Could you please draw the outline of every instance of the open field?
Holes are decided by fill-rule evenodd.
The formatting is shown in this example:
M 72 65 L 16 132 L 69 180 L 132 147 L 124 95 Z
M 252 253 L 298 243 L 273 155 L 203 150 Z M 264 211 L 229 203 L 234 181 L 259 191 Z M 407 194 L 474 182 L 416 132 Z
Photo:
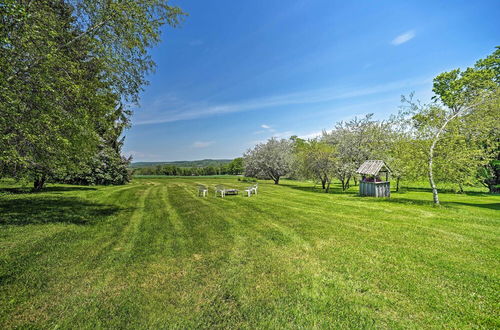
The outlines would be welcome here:
M 44 193 L 32 194 L 4 188 L 0 194 L 0 328 L 23 327 L 245 327 L 249 328 L 304 327 L 473 327 L 500 328 L 499 308 L 500 276 L 500 197 L 477 192 L 464 194 L 442 193 L 443 208 L 431 206 L 431 193 L 421 186 L 393 195 L 390 200 L 357 197 L 355 187 L 347 193 L 339 193 L 337 185 L 332 193 L 324 194 L 307 183 L 284 181 L 278 186 L 261 181 L 259 195 L 251 197 L 229 196 L 224 199 L 213 197 L 213 186 L 218 183 L 237 188 L 248 186 L 234 177 L 195 178 L 136 178 L 129 186 L 89 187 L 50 185 Z M 195 183 L 206 183 L 211 189 L 208 199 L 196 197 Z

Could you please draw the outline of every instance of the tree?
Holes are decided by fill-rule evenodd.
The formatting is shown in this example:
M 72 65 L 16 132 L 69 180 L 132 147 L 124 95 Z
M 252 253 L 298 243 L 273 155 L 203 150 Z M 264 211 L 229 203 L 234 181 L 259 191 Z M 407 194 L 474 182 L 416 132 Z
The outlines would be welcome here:
M 331 145 L 335 148 L 337 155 L 336 177 L 341 181 L 343 191 L 350 187 L 350 182 L 351 178 L 355 178 L 357 169 L 365 160 L 372 159 L 384 159 L 388 155 L 390 136 L 390 124 L 387 122 L 373 120 L 373 114 L 369 114 L 362 118 L 355 118 L 347 122 L 341 122 L 336 124 L 335 128 L 331 132 L 324 134 L 323 140 Z
M 297 171 L 302 177 L 320 182 L 324 190 L 328 193 L 329 191 L 332 179 L 335 175 L 338 164 L 334 147 L 326 142 L 315 139 L 306 141 L 301 139 L 296 139 L 295 155 Z
M 242 174 L 244 169 L 243 159 L 244 158 L 240 157 L 232 160 L 227 166 L 227 173 L 231 174 L 236 175 Z
M 290 173 L 292 169 L 293 154 L 292 153 L 292 142 L 291 140 L 271 138 L 265 143 L 257 144 L 254 148 L 247 151 L 244 156 L 245 176 L 249 176 L 269 178 L 273 180 L 275 184 L 279 184 L 280 178 Z
M 462 72 L 458 69 L 443 73 L 439 75 L 434 79 L 433 90 L 435 94 L 434 100 L 439 102 L 444 106 L 440 109 L 434 106 L 426 108 L 424 112 L 418 115 L 417 119 L 422 127 L 422 123 L 427 123 L 427 129 L 431 131 L 431 143 L 429 147 L 428 162 L 428 173 L 429 181 L 433 194 L 433 200 L 436 205 L 439 205 L 439 198 L 434 176 L 434 156 L 437 144 L 444 134 L 449 124 L 455 121 L 460 122 L 461 117 L 481 109 L 480 105 L 497 91 L 500 85 L 500 47 L 497 47 L 496 51 L 485 59 L 479 60 L 474 67 L 469 68 Z
M 482 151 L 481 156 L 481 164 L 477 175 L 480 182 L 488 188 L 491 193 L 500 193 L 500 87 L 486 99 L 482 104 L 478 105 L 476 110 L 469 115 L 465 127 L 467 128 L 466 135 L 469 140 L 474 140 L 478 148 Z
M 391 116 L 389 121 L 391 134 L 390 143 L 388 141 L 389 149 L 385 160 L 391 170 L 391 176 L 396 179 L 396 191 L 399 191 L 401 179 L 414 180 L 420 180 L 427 177 L 427 172 L 425 168 L 427 151 L 428 147 L 425 139 L 420 138 L 415 129 L 414 122 L 408 114 L 405 104 L 418 104 L 413 101 L 413 92 L 409 98 L 402 97 L 402 103 L 401 109 L 398 114 Z
M 176 27 L 182 14 L 179 8 L 168 6 L 166 1 L 158 0 L 111 1 L 85 0 L 63 1 L 58 0 L 38 1 L 6 0 L 0 7 L 1 20 L 0 29 L 0 109 L 0 167 L 10 175 L 33 177 L 35 189 L 41 189 L 47 177 L 57 172 L 72 171 L 83 160 L 88 160 L 103 148 L 99 130 L 110 123 L 108 115 L 119 109 L 127 119 L 131 112 L 123 105 L 125 101 L 137 101 L 141 86 L 145 84 L 145 75 L 153 69 L 154 63 L 148 55 L 148 49 L 159 41 L 161 26 L 166 23 Z
M 120 138 L 124 130 L 128 126 L 128 122 L 124 115 L 122 109 L 116 107 L 107 117 L 109 124 L 100 127 L 98 131 L 101 141 L 99 144 L 97 153 L 91 158 L 87 160 L 81 160 L 73 170 L 66 170 L 61 173 L 57 173 L 53 179 L 56 181 L 73 184 L 88 185 L 109 185 L 124 184 L 130 181 L 130 174 L 128 168 L 131 161 L 131 157 L 125 157 L 121 155 L 124 138 Z M 162 170 L 158 165 L 158 173 Z
M 14 17 L 8 18 L 1 31 L 3 43 L 0 67 L 3 77 L 7 77 L 15 72 L 16 80 L 0 79 L 0 106 L 2 113 L 0 124 L 0 161 L 6 164 L 8 168 L 16 168 L 15 174 L 31 177 L 34 181 L 34 187 L 37 191 L 42 188 L 48 176 L 62 168 L 67 168 L 75 164 L 74 160 L 84 158 L 93 153 L 99 139 L 95 131 L 96 119 L 104 115 L 110 95 L 106 90 L 96 92 L 100 86 L 98 74 L 94 68 L 100 68 L 98 59 L 93 59 L 88 56 L 90 42 L 86 39 L 78 39 L 70 47 L 56 48 L 71 39 L 79 32 L 72 25 L 71 7 L 60 1 L 26 2 L 17 0 L 13 5 L 16 9 Z M 21 68 L 26 66 L 40 54 L 44 54 L 44 59 L 21 73 Z

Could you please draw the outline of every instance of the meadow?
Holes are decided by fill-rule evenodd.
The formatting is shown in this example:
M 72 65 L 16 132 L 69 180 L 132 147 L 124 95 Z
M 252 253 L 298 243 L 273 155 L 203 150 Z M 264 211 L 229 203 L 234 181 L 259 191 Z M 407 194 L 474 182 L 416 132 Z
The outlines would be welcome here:
M 478 188 L 462 194 L 447 192 L 441 193 L 442 207 L 433 207 L 431 194 L 425 185 L 410 185 L 387 200 L 356 196 L 357 186 L 342 194 L 337 183 L 330 194 L 325 194 L 311 183 L 285 180 L 279 185 L 261 180 L 258 195 L 249 198 L 241 196 L 213 197 L 214 187 L 219 182 L 235 189 L 249 186 L 234 177 L 142 177 L 125 186 L 86 186 L 50 185 L 41 193 L 31 193 L 10 181 L 0 183 L 0 327 L 69 328 L 122 327 L 135 328 L 327 328 L 413 328 L 417 327 L 478 328 L 499 328 L 500 256 L 500 196 L 487 194 Z M 207 184 L 210 189 L 208 198 L 197 197 L 196 183 Z

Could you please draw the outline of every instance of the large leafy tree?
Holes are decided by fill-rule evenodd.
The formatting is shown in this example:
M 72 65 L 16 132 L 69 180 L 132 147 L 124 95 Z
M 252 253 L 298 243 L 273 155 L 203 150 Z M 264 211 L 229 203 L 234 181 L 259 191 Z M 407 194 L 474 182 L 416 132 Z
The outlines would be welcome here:
M 227 166 L 227 171 L 229 174 L 238 175 L 243 173 L 244 168 L 243 159 L 242 157 L 240 157 L 233 159 Z
M 132 157 L 125 157 L 120 153 L 123 146 L 124 137 L 121 137 L 124 129 L 127 127 L 127 119 L 122 109 L 119 107 L 108 113 L 108 122 L 114 125 L 108 125 L 100 126 L 98 130 L 100 141 L 97 148 L 97 152 L 91 158 L 78 161 L 76 166 L 71 170 L 66 169 L 58 173 L 54 173 L 52 179 L 61 182 L 74 184 L 93 185 L 98 184 L 102 185 L 117 184 L 124 184 L 130 181 L 129 165 Z
M 463 185 L 476 183 L 478 174 L 483 176 L 483 182 L 491 188 L 496 181 L 496 172 L 494 168 L 495 160 L 499 155 L 499 128 L 500 109 L 499 105 L 500 59 L 500 48 L 498 48 L 489 56 L 476 62 L 475 66 L 462 71 L 458 69 L 438 75 L 434 80 L 434 103 L 421 105 L 411 99 L 403 99 L 409 105 L 399 118 L 413 126 L 412 137 L 420 146 L 424 146 L 425 154 L 427 158 L 427 175 L 433 194 L 433 201 L 437 206 L 440 202 L 436 181 L 456 183 L 462 191 Z
M 75 166 L 92 157 L 102 149 L 103 141 L 107 138 L 102 134 L 115 124 L 112 119 L 117 109 L 127 119 L 129 112 L 123 104 L 137 101 L 141 88 L 146 82 L 144 76 L 153 69 L 154 63 L 148 55 L 148 49 L 160 40 L 160 27 L 164 24 L 177 25 L 182 14 L 179 8 L 168 6 L 167 1 L 155 0 L 115 1 L 111 0 L 39 1 L 6 0 L 0 8 L 1 15 L 0 34 L 1 49 L 0 66 L 0 161 L 2 170 L 12 175 L 25 175 L 33 177 L 36 190 L 42 188 L 46 178 L 55 171 L 74 170 Z
M 16 175 L 28 175 L 34 178 L 34 189 L 41 189 L 48 174 L 55 170 L 72 166 L 76 158 L 83 158 L 92 154 L 99 138 L 95 130 L 98 118 L 104 117 L 108 104 L 115 98 L 102 85 L 96 70 L 100 65 L 100 61 L 89 57 L 88 52 L 91 41 L 83 38 L 78 39 L 67 47 L 57 47 L 74 38 L 79 33 L 72 25 L 71 7 L 60 1 L 42 1 L 26 3 L 17 1 L 13 6 L 20 17 L 4 27 L 3 35 L 1 71 L 5 79 L 1 79 L 1 99 L 2 119 L 0 123 L 1 137 L 1 161 L 6 164 L 3 168 L 12 169 Z
M 430 143 L 428 154 L 428 173 L 429 181 L 433 194 L 433 200 L 435 204 L 439 204 L 438 190 L 436 185 L 434 172 L 435 154 L 441 140 L 445 140 L 447 144 L 454 140 L 456 161 L 447 160 L 448 164 L 453 164 L 454 168 L 458 168 L 468 162 L 470 167 L 475 167 L 479 165 L 476 159 L 483 160 L 489 156 L 480 156 L 468 146 L 475 145 L 479 142 L 475 135 L 481 135 L 481 131 L 493 131 L 495 123 L 487 120 L 474 122 L 480 126 L 473 127 L 467 143 L 465 139 L 459 144 L 456 136 L 464 133 L 469 118 L 483 112 L 483 104 L 498 97 L 497 91 L 500 87 L 500 46 L 486 58 L 476 62 L 475 66 L 462 71 L 458 69 L 438 75 L 434 80 L 433 90 L 435 94 L 434 100 L 439 102 L 441 106 L 435 106 L 427 107 L 415 116 L 418 127 L 427 132 Z M 460 180 L 469 175 L 466 166 L 460 173 L 456 173 Z M 492 151 L 487 148 L 486 153 Z

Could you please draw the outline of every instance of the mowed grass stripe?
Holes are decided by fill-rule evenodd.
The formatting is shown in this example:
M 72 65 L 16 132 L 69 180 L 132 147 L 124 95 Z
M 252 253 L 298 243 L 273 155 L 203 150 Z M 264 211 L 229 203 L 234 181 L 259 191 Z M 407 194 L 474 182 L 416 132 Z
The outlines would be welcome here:
M 50 230 L 53 227 L 58 228 L 58 233 L 50 236 L 42 241 L 34 242 L 26 247 L 30 250 L 18 249 L 19 257 L 24 262 L 20 263 L 9 263 L 5 268 L 15 270 L 18 288 L 24 295 L 17 294 L 15 299 L 11 300 L 7 306 L 16 308 L 11 321 L 25 322 L 32 319 L 50 322 L 49 314 L 55 313 L 62 306 L 68 307 L 62 303 L 69 293 L 73 294 L 77 291 L 76 287 L 92 278 L 92 271 L 88 271 L 94 267 L 96 257 L 101 263 L 107 259 L 101 257 L 102 243 L 108 244 L 111 235 L 105 229 L 103 219 L 109 219 L 110 213 L 105 213 L 101 216 L 97 213 L 85 213 L 78 216 L 85 220 L 81 225 L 58 225 L 56 221 L 47 226 Z M 90 202 L 85 202 L 91 208 L 96 207 L 101 209 L 101 204 L 94 204 Z M 47 211 L 39 215 L 50 219 L 51 213 Z M 29 225 L 24 227 L 27 231 L 35 225 Z M 79 213 L 80 207 L 72 210 Z M 114 223 L 110 228 L 118 228 Z M 112 206 L 114 212 L 119 208 Z M 57 208 L 57 203 L 52 207 Z M 45 196 L 51 196 L 47 192 Z
M 259 303 L 260 308 L 253 304 L 248 304 L 249 310 L 240 316 L 246 319 L 258 320 L 272 324 L 291 321 L 287 315 L 281 315 L 285 319 L 276 318 L 277 307 L 276 303 L 282 299 L 299 301 L 305 297 L 299 294 L 290 296 L 290 292 L 282 291 L 285 283 L 291 282 L 295 285 L 299 284 L 295 280 L 302 282 L 306 279 L 297 274 L 297 267 L 286 260 L 288 254 L 291 261 L 298 256 L 294 248 L 292 253 L 281 244 L 276 244 L 276 237 L 283 238 L 283 235 L 276 235 L 276 224 L 269 225 L 270 214 L 262 211 L 255 207 L 249 207 L 244 203 L 257 203 L 256 198 L 252 199 L 237 197 L 227 197 L 223 199 L 212 200 L 214 205 L 223 206 L 221 212 L 228 217 L 232 216 L 226 211 L 236 209 L 226 204 L 237 204 L 238 213 L 238 220 L 234 221 L 235 227 L 239 225 L 246 229 L 246 234 L 251 237 L 246 240 L 245 245 L 258 242 L 252 249 L 243 249 L 234 260 L 237 267 L 233 268 L 229 265 L 224 268 L 227 278 L 234 278 L 234 274 L 246 275 L 244 279 L 238 279 L 233 282 L 241 284 L 228 289 L 226 284 L 226 291 L 234 293 L 230 296 L 230 301 L 243 305 L 246 297 L 256 297 L 255 292 L 259 292 L 260 299 L 267 301 L 267 304 Z M 255 288 L 240 295 L 234 295 L 243 282 L 245 287 L 252 287 L 251 283 L 255 283 Z M 305 315 L 312 312 L 309 308 L 299 309 L 295 312 Z M 325 320 L 325 324 L 332 318 L 330 313 L 322 316 Z M 264 214 L 267 221 L 258 221 Z M 244 269 L 242 265 L 248 266 L 248 272 Z M 341 298 L 339 303 L 346 303 Z M 271 314 L 272 318 L 266 319 Z M 281 246 L 278 250 L 275 246 Z M 276 297 L 271 293 L 277 293 Z M 218 305 L 225 306 L 223 303 Z M 270 314 L 271 310 L 275 312 Z
M 364 249 L 361 254 L 357 256 L 360 260 L 367 261 L 362 263 L 362 265 L 369 265 L 369 260 L 364 260 L 363 254 L 365 254 L 373 259 L 372 253 L 369 252 L 378 250 L 377 244 L 384 240 L 380 239 L 375 244 Z M 405 238 L 397 240 L 393 243 L 393 248 L 385 252 L 392 253 L 396 253 L 404 256 L 409 253 L 411 256 L 412 249 L 407 249 L 409 250 L 401 249 L 404 251 L 398 251 L 398 244 L 405 243 Z M 429 260 L 436 260 L 435 255 L 422 255 L 422 251 L 417 251 L 416 256 L 417 263 L 426 262 Z M 351 232 L 349 233 L 343 233 L 342 237 L 343 236 L 356 235 L 358 239 L 364 234 L 357 232 Z M 361 228 L 365 225 L 370 225 L 370 222 L 377 222 L 375 221 L 370 221 L 365 224 L 364 223 L 358 224 L 353 227 L 357 228 Z M 290 200 L 286 200 L 280 208 L 285 208 L 287 203 Z M 362 244 L 370 243 L 370 240 L 361 240 Z M 422 228 L 415 228 L 415 226 L 411 226 L 416 232 Z M 418 283 L 422 280 L 419 277 L 414 280 Z M 382 262 L 385 263 L 392 261 L 390 260 L 384 260 L 382 257 Z M 233 199 L 232 202 L 237 204 L 238 199 Z M 352 221 L 355 222 L 361 220 L 359 219 L 353 218 Z M 427 240 L 424 245 L 425 246 L 430 243 L 428 239 Z M 429 246 L 430 250 L 436 249 L 431 245 Z M 396 258 L 394 261 L 395 265 L 399 262 Z M 348 273 L 349 269 L 346 269 L 341 271 Z M 405 278 L 398 279 L 403 283 Z M 439 242 L 440 237 L 437 237 L 436 242 Z M 442 281 L 442 278 L 438 278 L 437 282 L 438 281 Z M 269 218 L 274 220 L 275 218 L 271 216 Z M 411 300 L 409 304 L 409 308 L 411 308 Z M 390 239 L 390 237 L 386 237 L 385 240 Z M 443 248 L 446 248 L 446 244 L 445 242 Z M 385 269 L 378 269 L 383 272 Z M 357 246 L 352 246 L 351 249 L 356 247 Z M 271 203 L 274 201 L 270 200 L 269 202 Z M 380 230 L 380 227 L 375 229 Z M 225 200 L 227 201 L 230 199 L 228 198 Z M 413 263 L 416 261 L 414 260 L 411 262 Z M 376 255 L 380 253 L 376 252 Z M 460 307 L 460 304 L 456 305 Z M 239 207 L 242 205 L 238 205 Z M 283 218 L 287 218 L 286 216 Z M 460 265 L 462 266 L 466 264 Z M 265 203 L 267 202 L 262 202 Z M 424 236 L 426 235 L 421 235 Z M 415 266 L 418 267 L 420 266 Z
M 356 197 L 354 193 L 339 193 L 337 184 L 332 194 L 324 194 L 309 184 L 285 180 L 279 186 L 261 181 L 259 196 L 213 198 L 213 187 L 219 183 L 241 189 L 251 184 L 238 182 L 235 177 L 199 178 L 144 178 L 122 187 L 72 188 L 61 193 L 55 191 L 36 195 L 21 195 L 2 205 L 14 206 L 22 196 L 34 199 L 43 209 L 32 224 L 21 226 L 3 226 L 0 241 L 7 251 L 0 251 L 0 274 L 11 274 L 0 279 L 0 323 L 5 328 L 17 326 L 30 327 L 196 328 L 371 327 L 498 327 L 499 257 L 499 220 L 496 214 L 497 196 L 442 194 L 444 208 L 429 207 L 430 193 L 419 190 L 394 193 L 391 201 Z M 39 222 L 42 216 L 51 214 L 51 206 L 44 201 L 64 199 L 52 222 Z M 211 190 L 208 198 L 196 197 L 196 183 L 207 184 Z M 23 220 L 23 212 L 8 210 L 8 221 Z M 21 266 L 20 274 L 10 270 L 18 262 Z M 39 248 L 41 254 L 30 257 Z M 41 245 L 35 248 L 30 241 Z

